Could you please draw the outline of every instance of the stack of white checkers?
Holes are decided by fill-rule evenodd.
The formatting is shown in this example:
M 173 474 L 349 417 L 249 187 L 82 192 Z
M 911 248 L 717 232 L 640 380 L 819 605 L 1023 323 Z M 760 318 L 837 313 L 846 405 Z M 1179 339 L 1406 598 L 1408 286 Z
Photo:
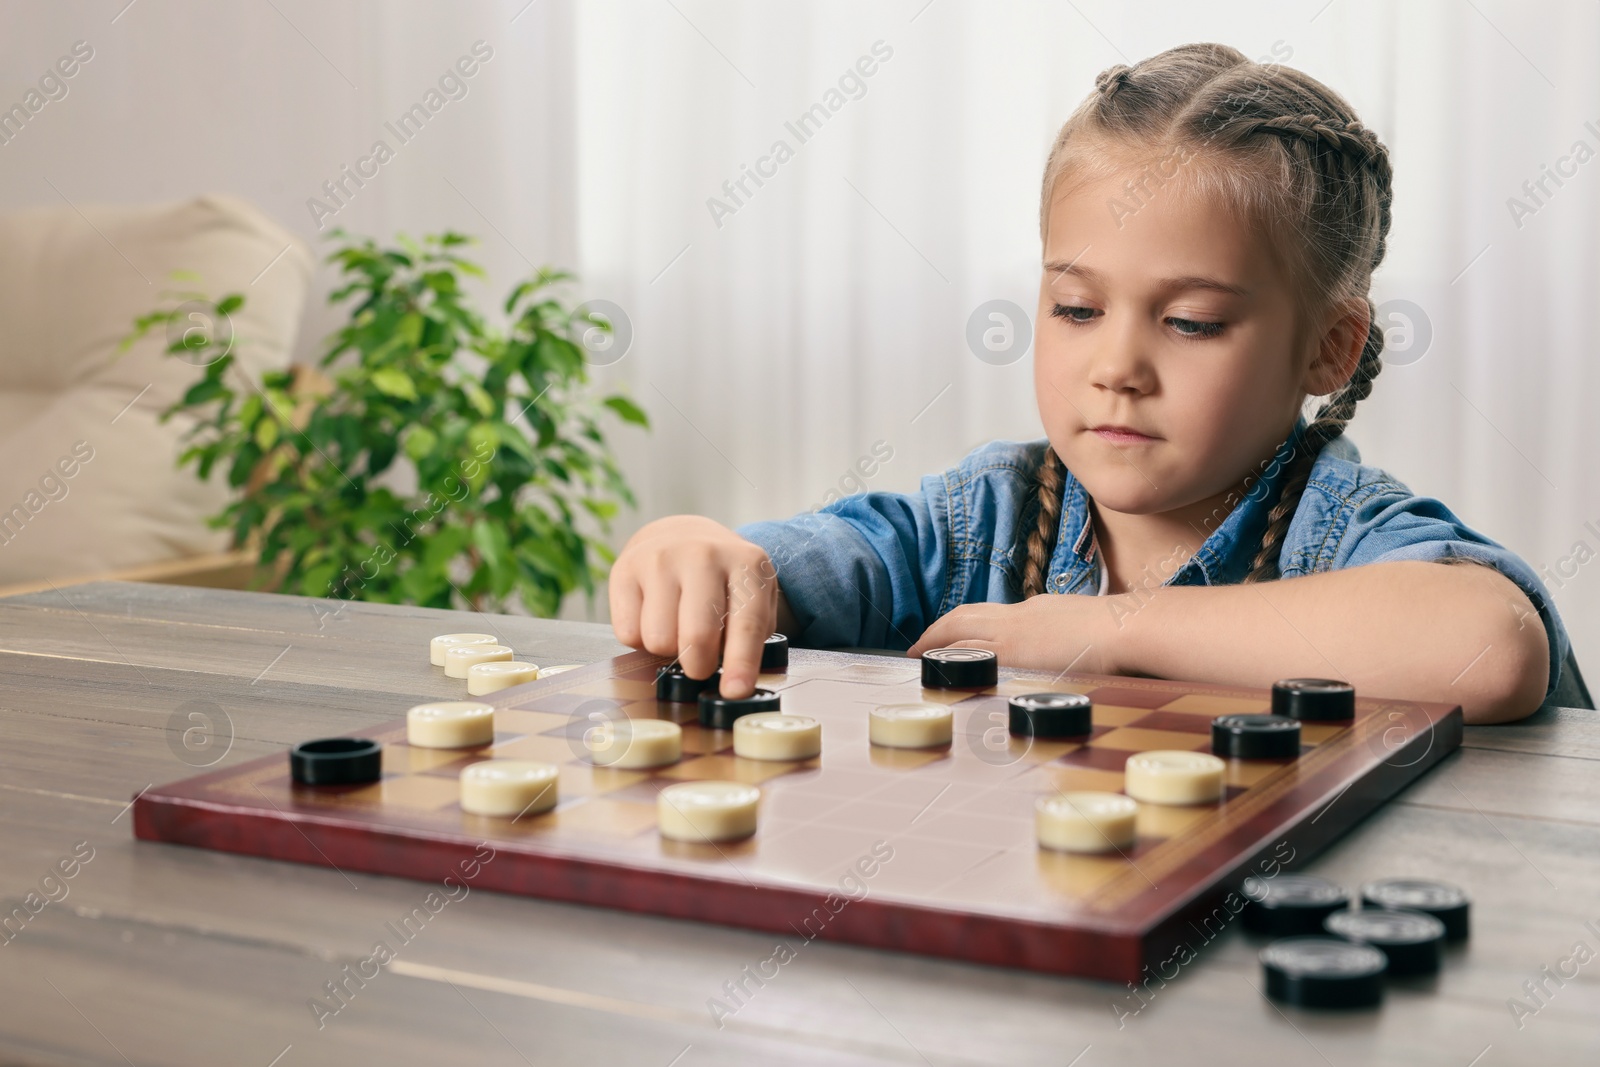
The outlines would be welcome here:
M 456 633 L 436 636 L 430 640 L 430 662 L 435 666 L 444 667 L 447 677 L 466 679 L 468 695 L 484 695 L 577 668 L 579 664 L 567 664 L 542 667 L 515 659 L 513 650 L 494 635 L 477 633 Z
M 1081 853 L 1119 852 L 1134 846 L 1139 803 L 1183 806 L 1216 803 L 1224 797 L 1226 763 L 1212 754 L 1179 750 L 1151 750 L 1130 755 L 1124 767 L 1124 793 L 1081 791 L 1064 792 L 1039 797 L 1035 804 L 1036 837 L 1041 847 L 1059 851 Z

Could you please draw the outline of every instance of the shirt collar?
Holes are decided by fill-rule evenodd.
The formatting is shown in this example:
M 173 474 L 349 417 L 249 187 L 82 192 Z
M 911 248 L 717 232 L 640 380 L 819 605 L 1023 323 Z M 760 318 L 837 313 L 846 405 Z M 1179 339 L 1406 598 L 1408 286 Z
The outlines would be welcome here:
M 1162 584 L 1193 585 L 1237 584 L 1248 574 L 1283 482 L 1303 445 L 1306 421 L 1299 417 L 1289 436 L 1234 495 L 1237 499 L 1230 510 L 1215 523 L 1205 522 L 1201 529 L 1207 534 L 1198 551 Z M 1056 547 L 1052 557 L 1046 591 L 1056 593 L 1095 591 L 1097 547 L 1091 519 L 1090 496 L 1070 471 L 1065 483 Z

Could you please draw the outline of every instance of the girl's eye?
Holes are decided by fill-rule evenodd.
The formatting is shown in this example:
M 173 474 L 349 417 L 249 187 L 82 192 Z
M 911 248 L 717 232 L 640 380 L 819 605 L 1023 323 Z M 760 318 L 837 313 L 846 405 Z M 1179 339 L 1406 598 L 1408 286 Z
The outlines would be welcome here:
M 1205 322 L 1174 317 L 1169 317 L 1166 321 L 1173 326 L 1178 333 L 1186 338 L 1200 339 L 1211 338 L 1220 334 L 1224 328 L 1224 323 Z
M 1057 303 L 1052 306 L 1052 316 L 1064 319 L 1073 324 L 1083 324 L 1088 322 L 1098 313 L 1095 309 L 1078 306 L 1065 306 Z M 1078 313 L 1084 313 L 1081 318 Z
M 1213 338 L 1223 333 L 1225 324 L 1218 322 L 1207 322 L 1176 317 L 1170 317 L 1165 320 L 1182 338 L 1199 340 Z M 1062 305 L 1057 303 L 1052 306 L 1051 315 L 1065 320 L 1072 325 L 1085 325 L 1104 312 L 1097 309 L 1079 306 Z

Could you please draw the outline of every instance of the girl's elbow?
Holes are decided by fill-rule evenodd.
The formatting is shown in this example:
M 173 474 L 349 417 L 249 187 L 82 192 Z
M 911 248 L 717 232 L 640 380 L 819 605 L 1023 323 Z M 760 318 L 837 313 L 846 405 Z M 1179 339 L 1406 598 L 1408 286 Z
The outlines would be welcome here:
M 1548 639 L 1543 626 L 1537 623 L 1538 616 L 1530 612 L 1530 616 L 1508 621 L 1489 637 L 1479 664 L 1486 668 L 1473 687 L 1472 699 L 1463 701 L 1464 720 L 1470 725 L 1504 723 L 1526 718 L 1542 705 L 1548 686 L 1550 669 Z M 1471 678 L 1473 672 L 1469 670 L 1463 681 Z

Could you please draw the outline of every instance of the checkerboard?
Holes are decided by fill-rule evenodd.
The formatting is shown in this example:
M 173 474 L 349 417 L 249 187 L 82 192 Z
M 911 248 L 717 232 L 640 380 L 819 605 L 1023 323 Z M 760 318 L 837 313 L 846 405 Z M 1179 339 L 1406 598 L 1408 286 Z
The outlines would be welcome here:
M 1214 716 L 1269 711 L 1268 692 L 1194 683 L 1003 670 L 997 687 L 978 690 L 923 690 L 915 661 L 793 649 L 786 672 L 762 675 L 759 685 L 780 692 L 784 712 L 815 716 L 823 725 L 822 756 L 795 762 L 754 761 L 733 754 L 731 732 L 700 729 L 694 706 L 656 702 L 653 680 L 663 658 L 638 652 L 493 694 L 497 731 L 492 745 L 467 751 L 408 747 L 403 718 L 364 733 L 384 743 L 382 780 L 363 786 L 307 787 L 294 784 L 281 754 L 142 793 L 133 807 L 137 837 L 426 880 L 440 879 L 486 842 L 495 852 L 473 884 L 482 888 L 772 931 L 792 940 L 813 937 L 1065 974 L 1132 980 L 1220 914 L 1246 875 L 1300 864 L 1460 744 L 1460 708 L 1359 697 L 1354 721 L 1304 725 L 1298 759 L 1227 761 L 1225 799 L 1182 808 L 1141 803 L 1133 848 L 1103 855 L 1064 855 L 1037 847 L 1032 819 L 1035 799 L 1058 790 L 1122 790 L 1122 764 L 1135 752 L 1156 749 L 1208 750 Z M 761 788 L 760 827 L 750 839 L 717 845 L 664 840 L 656 831 L 656 795 L 675 781 L 738 780 Z M 561 802 L 549 813 L 512 819 L 468 815 L 457 805 L 460 769 L 492 756 L 557 763 Z M 585 758 L 582 735 L 599 722 L 620 717 L 673 719 L 684 727 L 682 760 L 652 771 L 596 767 Z M 1094 701 L 1092 734 L 1079 741 L 1035 741 L 1006 734 L 1008 696 L 1045 690 L 1085 693 Z M 956 738 L 947 748 L 883 749 L 868 742 L 868 711 L 875 705 L 915 701 L 950 704 Z

